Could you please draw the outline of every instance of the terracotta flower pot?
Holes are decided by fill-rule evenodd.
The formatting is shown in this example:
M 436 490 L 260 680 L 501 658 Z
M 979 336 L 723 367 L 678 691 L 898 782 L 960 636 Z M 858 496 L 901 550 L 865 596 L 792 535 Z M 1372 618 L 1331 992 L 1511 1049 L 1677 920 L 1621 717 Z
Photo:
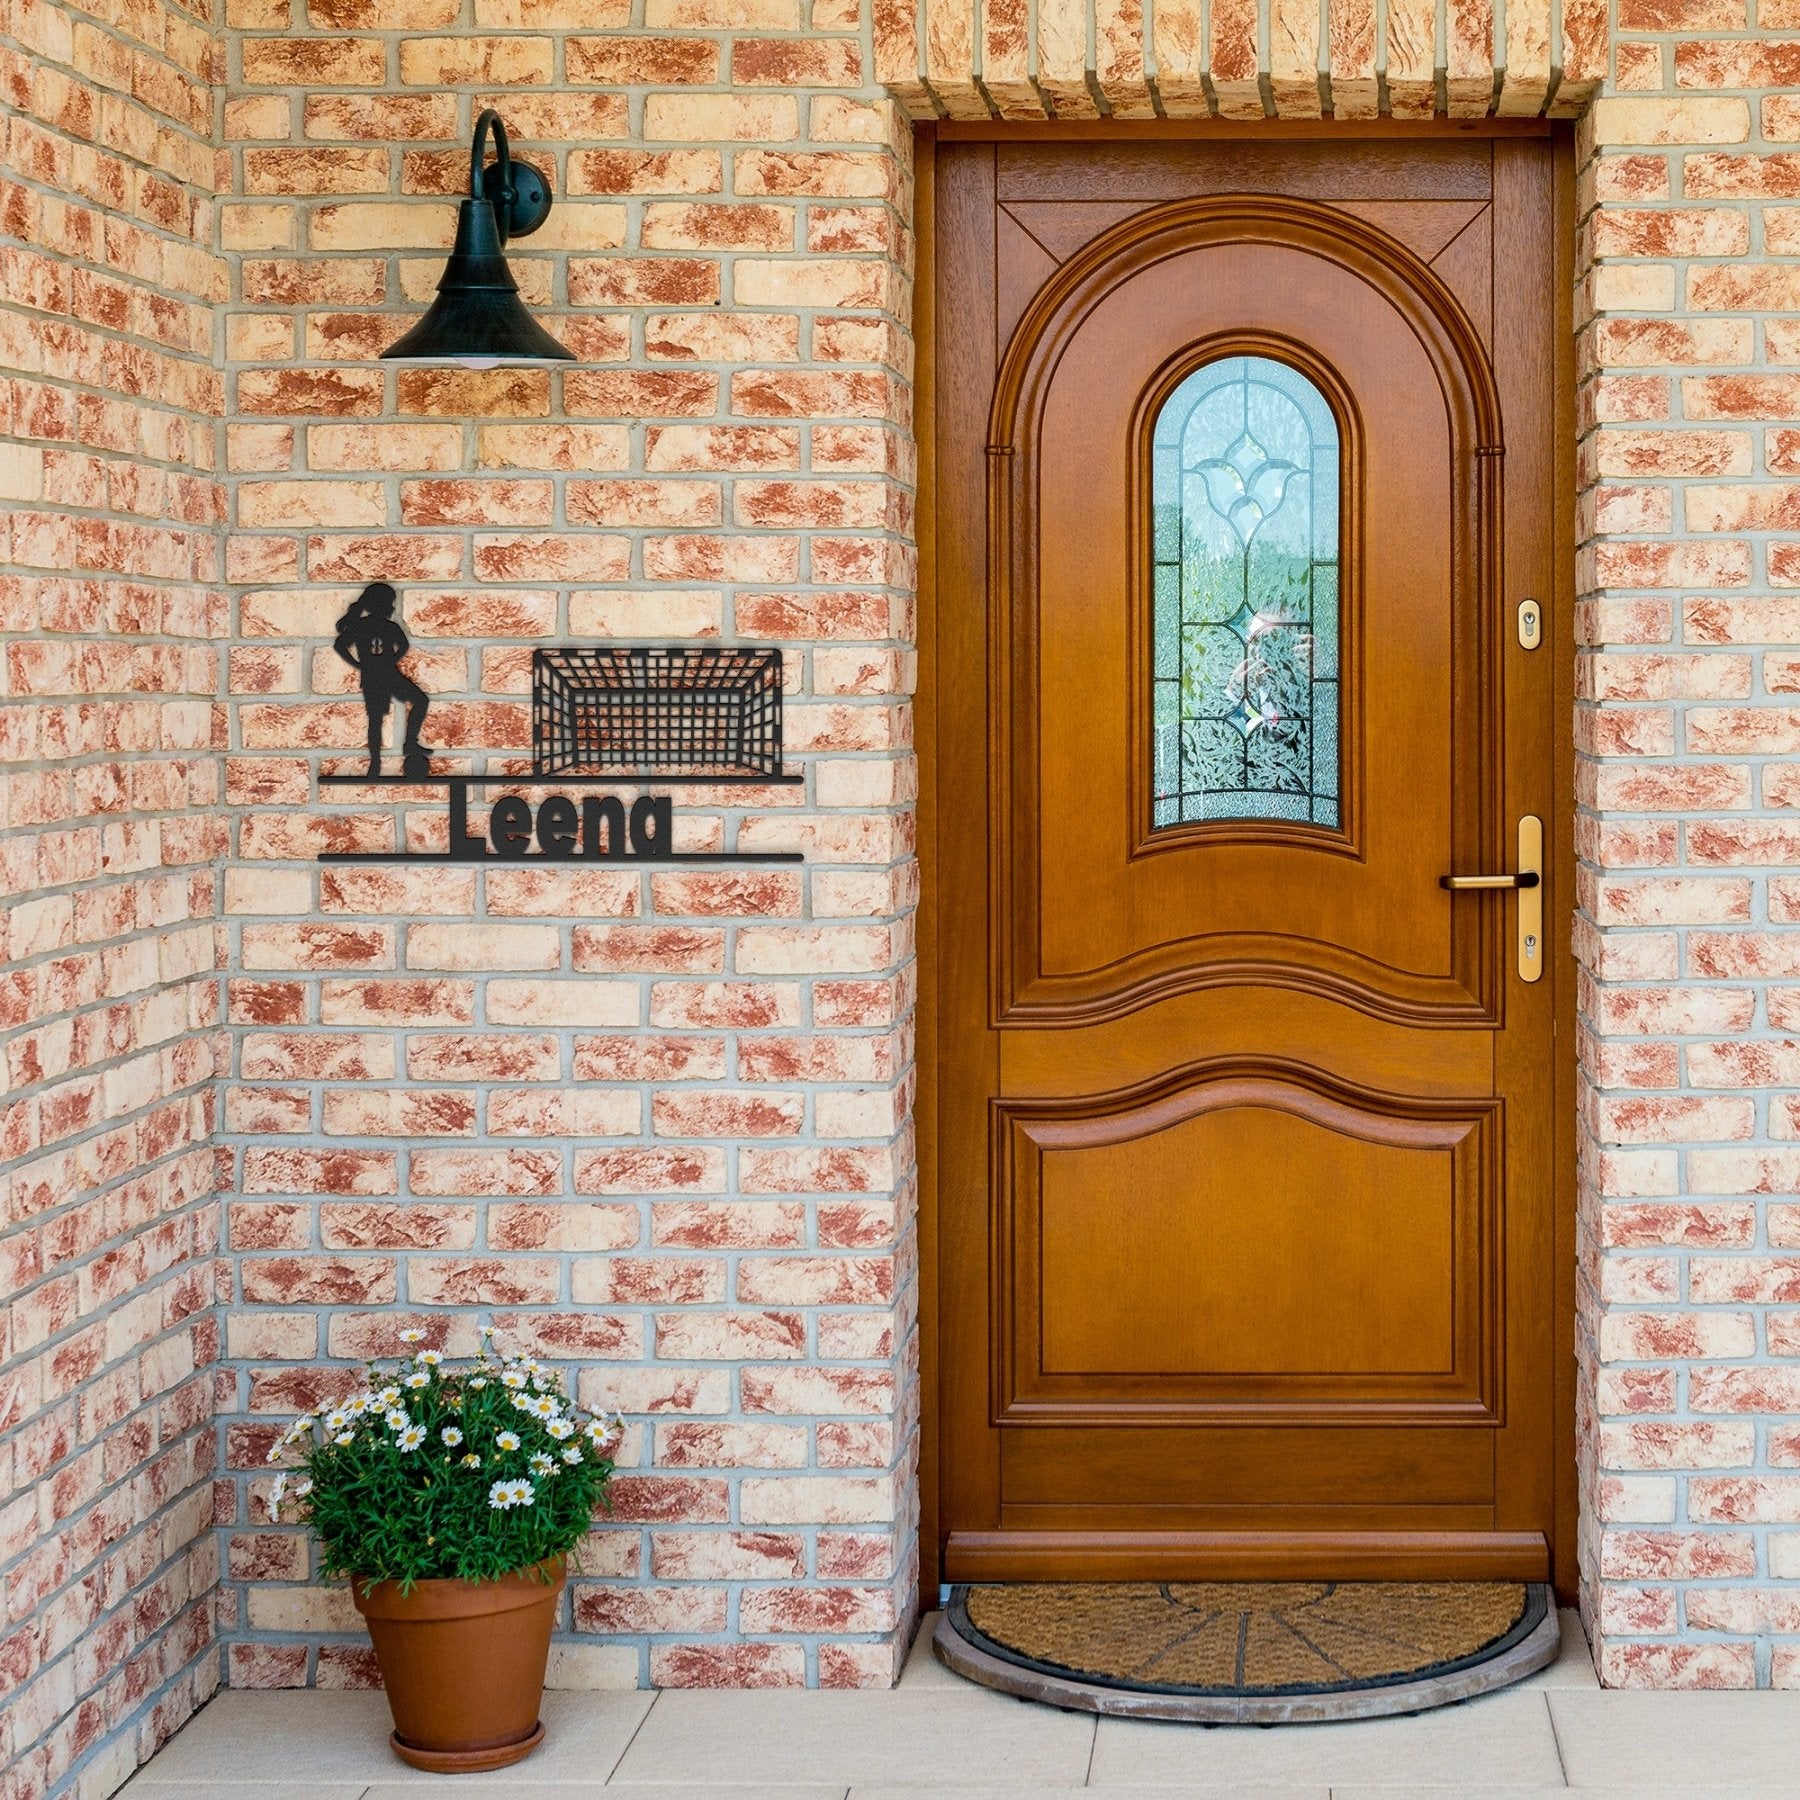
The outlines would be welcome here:
M 352 1582 L 354 1601 L 369 1628 L 395 1724 L 390 1745 L 408 1765 L 435 1772 L 477 1772 L 505 1767 L 526 1757 L 544 1736 L 539 1711 L 556 1608 L 565 1584 L 564 1558 L 556 1558 L 538 1567 L 486 1582 L 440 1579 L 422 1580 L 404 1595 L 395 1581 L 381 1582 L 365 1593 L 363 1583 Z

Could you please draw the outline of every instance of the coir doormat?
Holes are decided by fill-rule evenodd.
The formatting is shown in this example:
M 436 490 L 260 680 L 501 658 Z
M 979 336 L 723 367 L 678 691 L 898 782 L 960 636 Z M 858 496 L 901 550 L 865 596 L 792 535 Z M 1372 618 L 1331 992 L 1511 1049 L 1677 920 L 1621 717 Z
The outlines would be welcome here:
M 1010 1584 L 956 1587 L 935 1644 L 940 1661 L 976 1681 L 1027 1697 L 1095 1711 L 1212 1722 L 1306 1721 L 1424 1710 L 1517 1681 L 1554 1658 L 1558 1640 L 1557 1614 L 1546 1586 L 1522 1583 L 1290 1582 Z

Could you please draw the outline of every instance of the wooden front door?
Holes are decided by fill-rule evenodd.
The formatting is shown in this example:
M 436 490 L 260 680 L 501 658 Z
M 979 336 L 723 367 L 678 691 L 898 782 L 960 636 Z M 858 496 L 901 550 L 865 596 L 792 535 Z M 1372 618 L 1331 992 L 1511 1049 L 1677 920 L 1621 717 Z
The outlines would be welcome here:
M 935 161 L 936 624 L 930 655 L 936 933 L 939 1502 L 944 1577 L 1546 1576 L 1557 1508 L 1557 1138 L 1554 1027 L 1570 905 L 1556 764 L 1555 667 L 1570 633 L 1554 547 L 1558 380 L 1556 155 L 1547 137 L 1403 140 L 940 142 Z M 1445 888 L 1442 877 L 1513 877 L 1537 863 L 1538 886 Z

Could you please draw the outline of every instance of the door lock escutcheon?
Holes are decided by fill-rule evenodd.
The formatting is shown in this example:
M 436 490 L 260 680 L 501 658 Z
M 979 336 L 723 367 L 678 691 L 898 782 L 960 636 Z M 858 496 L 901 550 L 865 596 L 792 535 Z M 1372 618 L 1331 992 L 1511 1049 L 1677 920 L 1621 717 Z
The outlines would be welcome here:
M 1529 983 L 1540 980 L 1543 969 L 1543 826 L 1536 815 L 1524 815 L 1519 820 L 1516 871 L 1502 874 L 1450 875 L 1440 876 L 1440 886 L 1451 892 L 1513 890 L 1517 892 L 1517 972 L 1520 980 Z
M 1542 611 L 1540 603 L 1532 598 L 1525 598 L 1519 603 L 1517 617 L 1518 642 L 1521 648 L 1529 651 L 1538 648 L 1542 640 Z

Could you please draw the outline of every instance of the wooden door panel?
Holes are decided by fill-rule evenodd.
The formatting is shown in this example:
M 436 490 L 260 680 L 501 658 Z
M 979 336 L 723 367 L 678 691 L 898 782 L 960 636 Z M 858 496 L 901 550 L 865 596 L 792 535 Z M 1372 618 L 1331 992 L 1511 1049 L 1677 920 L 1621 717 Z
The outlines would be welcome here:
M 1006 1424 L 1069 1424 L 1136 1415 L 1168 1422 L 1239 1422 L 1260 1415 L 1329 1424 L 1366 1420 L 1492 1423 L 1499 1275 L 1492 1223 L 1498 1103 L 1350 1094 L 1300 1070 L 1230 1066 L 1184 1072 L 1149 1094 L 995 1101 L 996 1168 L 991 1182 L 1003 1219 L 998 1265 L 1010 1278 L 997 1300 L 997 1418 Z
M 1358 201 L 1325 191 L 1315 196 L 1327 204 L 1372 224 L 1432 266 L 1465 308 L 1484 344 L 1492 344 L 1492 221 L 1481 218 L 1489 203 L 1481 200 Z M 1149 199 L 1108 202 L 1017 201 L 995 209 L 999 232 L 1010 246 L 1001 259 L 1002 291 L 997 295 L 996 320 L 1000 340 L 1010 337 L 1034 294 L 1040 289 L 1051 265 L 1064 261 L 1106 230 L 1157 202 Z
M 1402 145 L 1348 137 L 1315 145 L 1239 139 L 1226 143 L 1066 142 L 1003 143 L 988 152 L 994 172 L 994 194 L 1002 204 L 1047 200 L 1099 202 L 1181 200 L 1195 195 L 1253 193 L 1297 195 L 1324 200 L 1488 200 L 1494 187 L 1491 142 L 1481 138 L 1415 140 Z
M 1482 200 L 1361 202 L 1321 195 L 1329 203 L 1372 224 L 1429 264 L 1481 215 L 1487 203 Z M 1154 203 L 1145 199 L 1107 203 L 1063 202 L 1012 202 L 1001 205 L 1000 213 L 1020 225 L 1055 262 L 1062 262 L 1111 227 Z
M 1300 1525 L 1315 1529 L 1340 1511 L 1353 1512 L 1356 1525 L 1380 1520 L 1396 1505 L 1421 1522 L 1430 1510 L 1447 1506 L 1486 1507 L 1491 1499 L 1491 1443 L 1481 1434 L 1453 1429 L 1428 1430 L 1374 1427 L 1310 1433 L 1307 1455 L 1296 1456 L 1293 1431 L 1229 1427 L 1193 1432 L 1106 1427 L 1007 1432 L 1003 1438 L 1007 1505 L 1120 1510 L 1114 1528 L 1134 1528 L 1124 1509 L 1165 1508 L 1181 1516 L 1167 1521 L 1174 1528 L 1246 1529 L 1269 1522 L 1270 1508 L 1324 1508 Z M 1371 1496 L 1388 1496 L 1385 1504 L 1368 1504 Z
M 1430 259 L 1433 270 L 1455 294 L 1486 348 L 1493 348 L 1492 218 L 1477 218 Z
M 1085 1093 L 1139 1086 L 1167 1074 L 1170 1044 L 1201 1045 L 1214 1058 L 1254 1058 L 1278 1042 L 1294 1063 L 1319 1070 L 1332 1067 L 1344 1048 L 1344 1017 L 1341 999 L 1314 989 L 1279 986 L 1259 988 L 1255 1007 L 1245 1007 L 1241 989 L 1221 983 L 1175 994 L 1158 1002 L 1156 1032 L 1146 1033 L 1136 1013 L 1085 1022 L 1081 1031 L 998 1031 L 999 1091 L 1020 1094 L 1050 1092 Z M 1434 1061 L 1421 1069 L 1410 1029 L 1402 1022 L 1367 1019 L 1357 1033 L 1354 1078 L 1375 1092 L 1458 1095 L 1491 1078 L 1494 1048 L 1484 1032 L 1445 1032 L 1437 1039 Z
M 1490 376 L 1453 298 L 1422 265 L 1395 270 L 1400 253 L 1343 213 L 1295 203 L 1217 201 L 1137 213 L 1060 271 L 1013 334 L 989 432 L 1009 453 L 990 457 L 990 510 L 997 550 L 990 607 L 1008 651 L 995 751 L 997 1023 L 1025 1025 L 1100 1021 L 1207 982 L 1257 980 L 1323 988 L 1379 1016 L 1490 1024 L 1503 971 L 1495 910 L 1445 905 L 1437 875 L 1503 855 L 1493 736 L 1498 716 L 1483 652 L 1499 625 L 1489 542 L 1494 495 L 1486 466 L 1499 429 Z M 1150 830 L 1148 438 L 1162 399 L 1188 371 L 1223 357 L 1260 351 L 1295 365 L 1330 398 L 1341 438 L 1341 826 L 1332 830 L 1263 821 Z
M 998 240 L 996 266 L 999 288 L 995 299 L 1000 328 L 1008 334 L 1057 267 L 1060 258 L 1018 218 L 1007 209 L 998 208 L 993 217 Z
M 1239 1392 L 1275 1379 L 1447 1374 L 1454 1368 L 1455 1140 L 1434 1154 L 1356 1137 L 1250 1100 L 1123 1144 L 1060 1148 L 1038 1142 L 1037 1218 L 1026 1217 L 1016 1269 L 1040 1318 L 1043 1376 L 1085 1376 L 1088 1392 L 1131 1392 L 1107 1375 L 1220 1379 Z M 1038 1269 L 1027 1260 L 1031 1236 L 1037 1238 Z
M 1551 1525 L 1553 1089 L 1548 1079 L 1557 967 L 1533 987 L 1516 979 L 1511 899 L 1441 890 L 1440 875 L 1509 869 L 1521 813 L 1549 814 L 1551 656 L 1522 657 L 1507 626 L 1522 591 L 1548 601 L 1553 435 L 1542 418 L 1555 319 L 1546 253 L 1554 200 L 1548 144 L 1419 141 L 1003 143 L 942 146 L 937 167 L 937 740 L 941 913 L 938 1182 L 943 1564 L 951 1579 L 1094 1576 L 1543 1574 Z M 1312 810 L 1169 812 L 1165 673 L 1170 553 L 1153 550 L 1152 442 L 1167 397 L 1232 357 L 1283 365 L 1329 410 L 1334 462 L 1335 788 Z M 1285 475 L 1257 489 L 1258 520 L 1279 508 Z
M 1401 243 L 1429 265 L 1471 225 L 1479 221 L 1487 203 L 1480 201 L 1363 201 L 1337 199 L 1332 202 Z M 1476 231 L 1473 242 L 1484 242 L 1484 232 Z

